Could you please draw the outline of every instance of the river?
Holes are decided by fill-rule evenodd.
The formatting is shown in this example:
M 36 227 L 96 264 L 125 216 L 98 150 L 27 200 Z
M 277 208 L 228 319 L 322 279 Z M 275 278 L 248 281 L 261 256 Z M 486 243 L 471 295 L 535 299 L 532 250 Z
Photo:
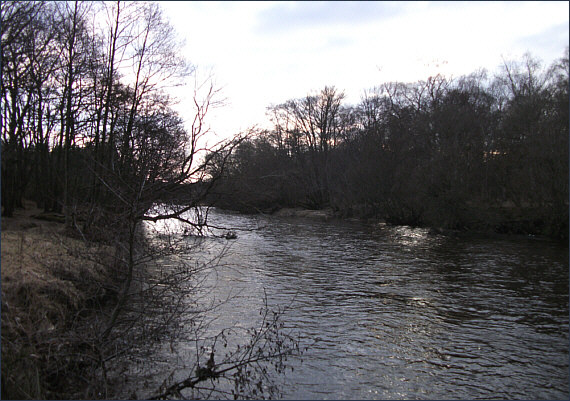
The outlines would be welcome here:
M 230 240 L 212 237 L 210 251 L 229 246 L 212 282 L 211 298 L 223 299 L 232 294 L 232 299 L 216 310 L 216 320 L 210 330 L 236 325 L 245 327 L 256 325 L 265 292 L 270 307 L 290 305 L 283 317 L 287 329 L 295 331 L 309 348 L 301 357 L 288 360 L 294 369 L 276 378 L 283 386 L 283 399 L 569 399 L 568 246 L 534 237 L 510 237 L 488 238 L 481 236 L 458 237 L 430 234 L 427 229 L 396 226 L 373 225 L 344 220 L 320 221 L 303 218 L 269 217 L 234 214 L 211 209 L 209 224 L 237 229 L 238 239 Z

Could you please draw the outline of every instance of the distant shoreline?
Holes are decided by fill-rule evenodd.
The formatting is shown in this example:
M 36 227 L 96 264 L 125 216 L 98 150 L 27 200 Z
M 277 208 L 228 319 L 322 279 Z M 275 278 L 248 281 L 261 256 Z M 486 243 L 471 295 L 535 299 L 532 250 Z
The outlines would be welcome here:
M 425 228 L 429 230 L 430 234 L 464 237 L 509 238 L 525 238 L 532 237 L 538 239 L 545 239 L 562 242 L 568 244 L 568 238 L 559 238 L 535 231 L 536 227 L 531 218 L 532 214 L 529 210 L 517 209 L 511 205 L 501 205 L 500 207 L 480 209 L 474 208 L 474 216 L 486 214 L 492 217 L 490 221 L 474 220 L 474 226 L 460 229 L 447 228 L 443 226 L 417 226 L 404 223 L 388 222 L 381 217 L 360 215 L 345 215 L 341 212 L 335 212 L 332 208 L 314 209 L 299 207 L 286 207 L 280 208 L 276 207 L 267 211 L 250 211 L 236 210 L 222 206 L 220 209 L 247 214 L 262 214 L 270 216 L 289 218 L 304 218 L 322 221 L 340 220 L 355 220 L 375 225 L 402 226 L 408 226 Z

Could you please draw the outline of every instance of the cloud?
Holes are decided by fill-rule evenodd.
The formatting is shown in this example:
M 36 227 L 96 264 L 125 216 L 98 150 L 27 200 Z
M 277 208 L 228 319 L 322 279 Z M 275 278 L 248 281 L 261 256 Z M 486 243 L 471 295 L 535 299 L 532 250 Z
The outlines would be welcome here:
M 547 57 L 548 58 L 557 57 L 562 57 L 562 53 L 569 43 L 569 22 L 564 23 L 549 27 L 533 35 L 526 36 L 518 40 L 517 43 L 520 47 L 527 49 L 539 49 L 541 58 Z
M 380 22 L 395 17 L 404 13 L 411 7 L 409 2 L 362 2 L 358 1 L 306 2 L 282 2 L 261 11 L 258 15 L 255 31 L 261 34 L 278 34 L 300 29 L 334 25 L 351 25 L 375 21 Z
M 234 133 L 255 123 L 265 123 L 265 109 L 268 105 L 303 96 L 310 91 L 320 89 L 325 85 L 333 85 L 346 92 L 348 103 L 358 102 L 363 89 L 389 81 L 413 82 L 438 73 L 456 76 L 470 73 L 482 66 L 492 71 L 501 64 L 501 56 L 518 60 L 526 50 L 547 64 L 563 55 L 564 47 L 568 45 L 568 2 L 560 2 L 269 2 L 163 2 L 174 25 L 187 40 L 187 57 L 200 67 L 211 67 L 228 100 L 228 106 L 211 112 L 210 119 L 213 129 L 222 135 Z M 191 98 L 187 109 L 192 107 Z

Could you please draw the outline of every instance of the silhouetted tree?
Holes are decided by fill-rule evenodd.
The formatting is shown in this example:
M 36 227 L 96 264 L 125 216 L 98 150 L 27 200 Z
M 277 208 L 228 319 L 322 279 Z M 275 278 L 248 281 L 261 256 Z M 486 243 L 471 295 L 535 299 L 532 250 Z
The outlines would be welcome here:
M 337 213 L 345 215 L 375 216 L 396 224 L 425 225 L 452 228 L 486 228 L 519 232 L 564 233 L 567 221 L 568 129 L 568 59 L 567 55 L 544 71 L 533 57 L 526 54 L 521 62 L 504 62 L 503 70 L 490 80 L 484 70 L 451 80 L 439 75 L 414 83 L 389 82 L 367 91 L 357 106 L 342 105 L 343 95 L 333 88 L 326 88 L 319 93 L 267 108 L 275 129 L 263 135 L 264 141 L 248 142 L 230 162 L 239 169 L 229 168 L 218 189 L 229 202 L 223 204 L 229 207 L 240 197 L 249 204 L 268 210 L 284 205 L 317 208 L 331 206 Z M 237 197 L 241 184 L 248 189 Z M 273 177 L 264 182 L 261 177 Z M 262 168 L 269 174 L 258 173 Z

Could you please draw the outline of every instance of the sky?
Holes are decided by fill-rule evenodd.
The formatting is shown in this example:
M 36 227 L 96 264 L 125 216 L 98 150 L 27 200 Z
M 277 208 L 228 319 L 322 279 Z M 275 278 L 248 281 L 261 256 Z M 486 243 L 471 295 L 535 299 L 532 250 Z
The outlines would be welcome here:
M 224 105 L 210 110 L 207 120 L 216 138 L 226 138 L 252 127 L 271 128 L 265 112 L 267 107 L 315 92 L 328 85 L 344 91 L 346 104 L 357 104 L 365 90 L 389 81 L 415 82 L 440 73 L 448 77 L 461 76 L 485 67 L 490 73 L 496 72 L 504 60 L 520 60 L 525 52 L 541 60 L 547 66 L 562 56 L 569 41 L 569 2 L 454 2 L 386 2 L 382 1 L 260 2 L 160 1 L 164 14 L 184 41 L 183 54 L 197 69 L 197 82 L 211 78 L 220 92 L 218 100 L 224 100 Z M 185 89 L 174 94 L 181 99 L 177 109 L 186 120 L 192 120 L 192 90 Z

